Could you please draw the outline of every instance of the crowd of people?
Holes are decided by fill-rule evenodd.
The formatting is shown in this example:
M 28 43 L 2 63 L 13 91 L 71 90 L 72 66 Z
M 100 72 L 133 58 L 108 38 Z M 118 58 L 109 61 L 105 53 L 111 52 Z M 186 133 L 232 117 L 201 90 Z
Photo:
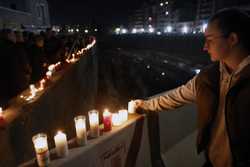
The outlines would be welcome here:
M 10 29 L 3 29 L 0 33 L 0 53 L 1 57 L 0 64 L 0 105 L 3 106 L 11 99 L 27 88 L 31 84 L 38 82 L 45 74 L 47 70 L 48 65 L 56 63 L 59 61 L 65 61 L 66 57 L 70 51 L 74 43 L 79 36 L 77 35 L 58 35 L 50 29 L 48 29 L 44 32 L 42 31 L 38 34 L 30 32 L 23 31 L 14 31 Z M 81 40 L 77 40 L 78 47 L 82 47 L 86 44 L 83 37 Z

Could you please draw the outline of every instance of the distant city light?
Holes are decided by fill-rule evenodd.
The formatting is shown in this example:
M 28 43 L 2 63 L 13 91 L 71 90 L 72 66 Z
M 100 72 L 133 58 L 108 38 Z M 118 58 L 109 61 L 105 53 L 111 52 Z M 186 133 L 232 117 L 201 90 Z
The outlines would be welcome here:
M 166 31 L 166 32 L 171 33 L 172 31 L 172 26 L 167 26 Z
M 165 72 L 162 72 L 161 75 L 164 76 L 165 76 Z
M 70 33 L 73 33 L 74 31 L 74 29 L 68 29 L 69 34 Z
M 143 28 L 141 28 L 140 31 L 142 33 L 146 30 Z
M 151 21 L 152 21 L 152 17 L 149 17 L 148 20 Z
M 79 29 L 76 29 L 76 32 L 79 32 Z
M 165 15 L 168 15 L 170 13 L 167 11 L 166 10 Z
M 194 70 L 196 74 L 199 74 L 201 70 L 200 69 L 196 69 Z
M 163 3 L 160 3 L 160 6 L 163 6 Z
M 116 28 L 115 31 L 116 34 L 120 34 L 121 29 L 120 28 Z
M 206 32 L 205 31 L 207 27 L 207 23 L 203 23 L 202 28 L 202 32 Z
M 149 29 L 149 33 L 153 33 L 154 32 L 154 28 L 150 27 Z
M 188 33 L 188 27 L 185 25 L 182 29 L 182 33 L 186 33 L 184 34 Z
M 166 1 L 165 3 L 167 6 L 168 2 L 168 1 Z
M 152 25 L 149 24 L 148 27 L 151 28 L 152 28 Z
M 94 31 L 97 32 L 99 30 L 95 28 Z
M 157 35 L 161 35 L 162 34 L 159 30 L 157 33 Z
M 127 33 L 127 29 L 123 28 L 121 31 L 122 34 L 126 34 Z
M 137 33 L 137 29 L 135 28 L 133 28 L 132 31 L 133 34 L 136 34 Z
M 89 32 L 88 29 L 85 29 L 84 32 L 87 33 Z
M 150 65 L 146 65 L 148 66 L 145 68 L 150 69 Z

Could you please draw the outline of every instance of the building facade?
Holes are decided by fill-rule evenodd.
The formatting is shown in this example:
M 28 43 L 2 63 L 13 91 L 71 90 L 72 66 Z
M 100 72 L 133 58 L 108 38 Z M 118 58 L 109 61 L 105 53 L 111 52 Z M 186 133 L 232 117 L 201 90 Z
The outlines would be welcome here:
M 45 28 L 50 26 L 50 20 L 49 13 L 48 4 L 47 0 L 0 0 L 0 28 L 11 28 L 18 29 L 23 28 L 25 27 L 30 29 L 33 28 Z
M 177 12 L 176 12 L 172 9 L 174 1 L 172 0 L 167 0 L 165 1 L 153 1 L 149 3 L 144 3 L 140 8 L 136 10 L 129 20 L 129 29 L 134 30 L 132 29 L 144 30 L 145 32 L 152 31 L 161 31 L 161 32 L 165 31 L 166 27 L 171 24 L 178 21 L 177 20 Z

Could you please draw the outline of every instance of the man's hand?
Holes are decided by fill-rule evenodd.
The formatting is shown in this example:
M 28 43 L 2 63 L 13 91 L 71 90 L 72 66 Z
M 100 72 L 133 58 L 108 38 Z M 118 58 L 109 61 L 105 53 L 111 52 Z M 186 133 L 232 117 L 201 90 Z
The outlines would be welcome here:
M 145 104 L 144 100 L 140 99 L 135 99 L 137 100 L 133 100 L 134 106 L 134 110 L 135 108 L 136 113 L 140 114 L 144 114 L 145 112 L 143 109 L 143 105 L 145 105 Z
M 133 100 L 135 105 L 135 109 L 142 108 L 142 107 L 144 103 L 144 101 L 140 99 L 135 99 L 137 100 Z

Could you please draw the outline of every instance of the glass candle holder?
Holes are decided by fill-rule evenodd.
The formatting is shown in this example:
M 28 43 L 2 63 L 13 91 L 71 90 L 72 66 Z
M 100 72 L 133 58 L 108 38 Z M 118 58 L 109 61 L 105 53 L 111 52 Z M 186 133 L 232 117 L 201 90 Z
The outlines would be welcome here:
M 32 139 L 36 153 L 36 155 L 38 166 L 42 167 L 47 166 L 49 165 L 50 161 L 48 145 L 47 140 L 47 135 L 43 133 L 40 133 L 32 137 Z
M 74 118 L 76 131 L 76 140 L 79 146 L 80 145 L 86 145 L 87 143 L 87 137 L 86 122 L 86 117 L 82 115 L 81 115 L 79 116 L 78 116 Z
M 103 117 L 104 131 L 106 131 L 106 132 L 111 130 L 112 128 L 112 115 L 106 108 L 103 113 Z
M 128 104 L 128 113 L 133 114 L 135 113 L 135 103 L 132 99 Z
M 96 110 L 92 110 L 88 112 L 89 117 L 90 129 L 90 136 L 96 138 L 97 136 L 98 138 L 100 134 L 99 125 L 99 112 Z
M 122 123 L 126 122 L 128 119 L 128 111 L 124 109 L 120 110 L 118 112 Z

